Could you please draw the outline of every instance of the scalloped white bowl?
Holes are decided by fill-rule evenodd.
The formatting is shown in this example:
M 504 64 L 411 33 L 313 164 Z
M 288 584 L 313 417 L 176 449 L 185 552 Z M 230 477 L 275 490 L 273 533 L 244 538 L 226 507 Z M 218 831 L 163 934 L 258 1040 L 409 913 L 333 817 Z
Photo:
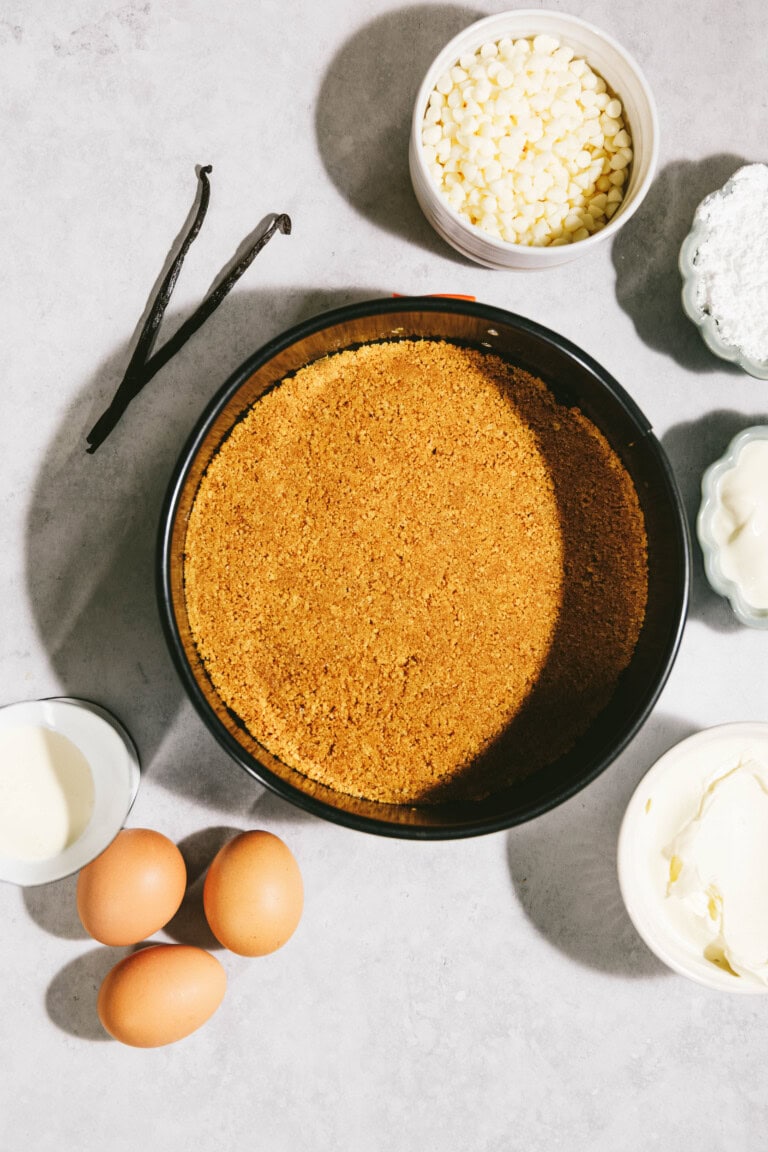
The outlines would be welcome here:
M 701 275 L 696 263 L 697 252 L 709 233 L 709 226 L 703 215 L 714 199 L 728 195 L 736 176 L 746 168 L 765 165 L 744 165 L 720 188 L 709 194 L 698 206 L 695 213 L 691 230 L 681 246 L 678 262 L 683 281 L 682 290 L 682 300 L 684 311 L 697 327 L 704 341 L 711 351 L 724 360 L 738 364 L 748 374 L 759 379 L 768 379 L 768 359 L 756 360 L 746 355 L 744 351 L 736 345 L 725 342 L 720 335 L 715 317 L 704 309 L 698 297 Z
M 713 463 L 704 474 L 702 480 L 702 499 L 696 523 L 696 532 L 702 552 L 707 579 L 715 592 L 729 600 L 732 610 L 739 621 L 747 626 L 760 629 L 768 629 L 768 608 L 757 608 L 750 604 L 741 585 L 724 574 L 721 562 L 721 551 L 714 532 L 714 520 L 720 504 L 720 485 L 725 475 L 735 467 L 741 452 L 745 446 L 755 440 L 768 440 L 768 425 L 757 425 L 745 429 L 732 440 L 723 456 Z

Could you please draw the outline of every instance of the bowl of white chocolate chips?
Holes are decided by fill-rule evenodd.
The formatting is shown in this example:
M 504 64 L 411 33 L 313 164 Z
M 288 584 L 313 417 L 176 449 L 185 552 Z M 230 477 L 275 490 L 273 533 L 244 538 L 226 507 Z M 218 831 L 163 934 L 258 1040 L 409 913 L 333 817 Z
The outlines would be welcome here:
M 639 67 L 619 44 L 594 26 L 560 12 L 518 9 L 475 22 L 447 44 L 427 72 L 415 102 L 409 151 L 410 171 L 415 194 L 429 222 L 447 242 L 469 259 L 491 268 L 541 268 L 556 265 L 586 253 L 613 234 L 637 210 L 653 179 L 658 151 L 658 123 L 653 98 Z

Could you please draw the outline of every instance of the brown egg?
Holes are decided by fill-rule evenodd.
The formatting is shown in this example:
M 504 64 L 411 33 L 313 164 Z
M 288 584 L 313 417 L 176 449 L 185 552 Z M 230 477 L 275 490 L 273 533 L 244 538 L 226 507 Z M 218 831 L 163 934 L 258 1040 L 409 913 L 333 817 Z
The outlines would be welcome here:
M 205 882 L 203 896 L 205 912 L 212 931 L 221 944 L 232 951 L 244 956 L 261 956 L 273 952 L 285 944 L 298 925 L 303 909 L 303 883 L 298 865 L 288 846 L 278 837 L 266 831 L 248 831 L 237 836 L 222 848 L 211 863 Z
M 98 996 L 97 1009 L 102 1025 L 116 1039 L 124 1044 L 143 1048 L 156 1047 L 177 1041 L 197 1030 L 219 1007 L 226 989 L 226 975 L 219 961 L 203 949 L 188 945 L 160 944 L 139 950 L 116 964 L 104 978 Z
M 163 834 L 147 829 L 124 829 L 100 855 L 80 871 L 77 886 L 77 907 L 81 922 L 90 935 L 102 943 L 115 946 L 138 943 L 160 929 L 174 916 L 182 901 L 186 885 L 186 867 L 178 847 Z

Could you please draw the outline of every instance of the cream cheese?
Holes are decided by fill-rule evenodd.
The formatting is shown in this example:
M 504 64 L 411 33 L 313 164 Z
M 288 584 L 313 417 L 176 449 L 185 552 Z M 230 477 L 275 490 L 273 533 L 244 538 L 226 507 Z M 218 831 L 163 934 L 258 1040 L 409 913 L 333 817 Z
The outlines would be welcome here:
M 755 609 L 768 609 L 768 439 L 756 439 L 744 445 L 739 453 L 735 466 L 722 476 L 718 489 L 719 501 L 712 518 L 711 529 L 714 541 L 719 549 L 720 565 L 724 576 L 738 584 L 746 601 Z
M 716 774 L 705 783 L 696 812 L 662 851 L 669 864 L 667 898 L 677 903 L 681 921 L 707 960 L 740 976 L 749 975 L 768 985 L 768 767 L 745 754 L 734 766 Z

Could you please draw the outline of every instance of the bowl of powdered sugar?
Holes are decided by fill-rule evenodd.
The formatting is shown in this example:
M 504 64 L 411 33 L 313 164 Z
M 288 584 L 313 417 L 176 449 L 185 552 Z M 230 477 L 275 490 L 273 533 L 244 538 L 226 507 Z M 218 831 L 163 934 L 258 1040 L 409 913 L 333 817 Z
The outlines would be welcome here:
M 685 311 L 698 327 L 708 347 L 720 357 L 739 364 L 749 375 L 768 380 L 768 165 L 756 163 L 741 167 L 723 187 L 705 198 L 696 210 L 692 228 L 681 248 L 679 263 L 683 279 L 682 301 Z

